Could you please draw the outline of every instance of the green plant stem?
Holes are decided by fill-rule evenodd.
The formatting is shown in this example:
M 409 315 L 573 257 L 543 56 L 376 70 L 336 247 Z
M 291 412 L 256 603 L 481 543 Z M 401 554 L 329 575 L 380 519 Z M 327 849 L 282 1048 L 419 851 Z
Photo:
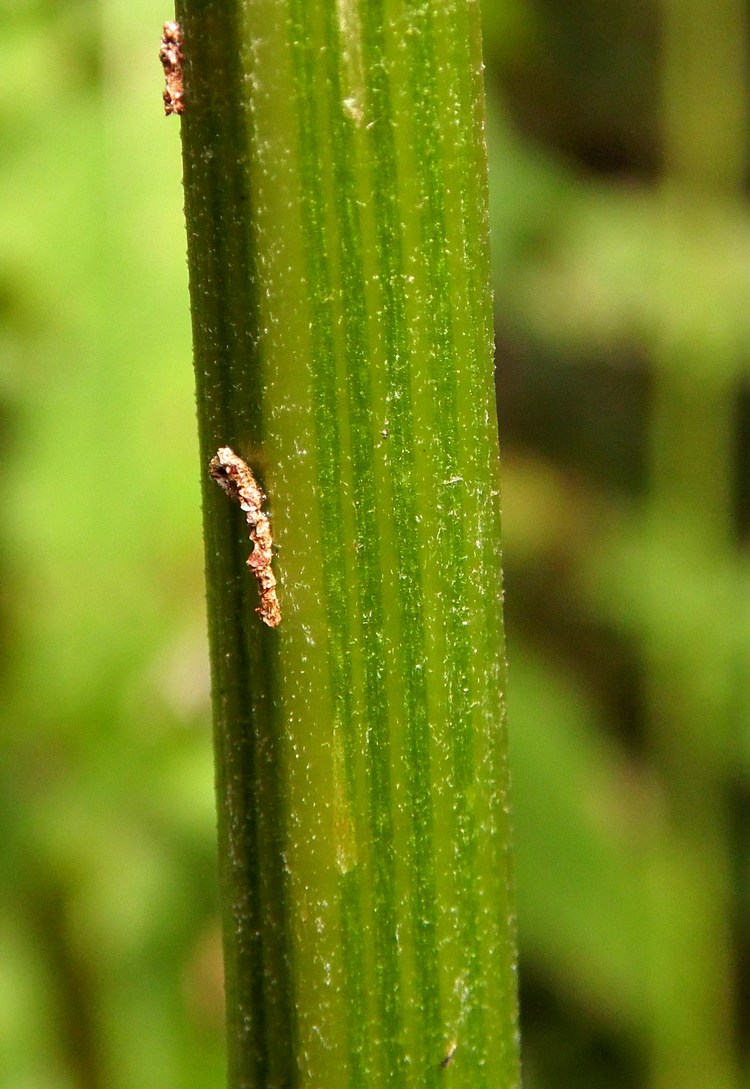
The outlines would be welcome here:
M 510 1088 L 518 1084 L 514 932 L 510 892 L 496 425 L 493 383 L 479 14 L 472 0 L 425 3 L 338 0 L 256 0 L 224 4 L 183 0 L 186 111 L 183 119 L 186 207 L 204 498 L 210 645 L 213 671 L 221 880 L 224 911 L 230 1086 L 432 1086 L 449 1077 L 456 1086 Z M 257 589 L 243 562 L 249 548 L 239 512 L 205 475 L 210 456 L 227 444 L 248 461 L 269 495 L 283 620 L 277 631 L 262 627 L 255 613 Z

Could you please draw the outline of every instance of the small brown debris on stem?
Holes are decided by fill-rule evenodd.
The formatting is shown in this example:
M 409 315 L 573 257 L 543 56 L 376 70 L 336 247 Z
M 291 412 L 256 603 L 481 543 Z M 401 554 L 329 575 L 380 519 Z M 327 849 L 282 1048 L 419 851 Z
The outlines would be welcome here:
M 176 114 L 181 115 L 184 111 L 184 95 L 182 66 L 183 62 L 182 45 L 182 30 L 179 24 L 175 22 L 169 21 L 164 24 L 159 54 L 165 77 L 165 88 L 163 94 L 165 115 Z
M 209 465 L 210 475 L 239 506 L 245 514 L 250 536 L 254 548 L 246 562 L 257 579 L 260 596 L 260 605 L 256 610 L 263 622 L 270 627 L 277 627 L 281 620 L 281 611 L 276 592 L 276 579 L 272 569 L 272 534 L 269 520 L 262 508 L 264 496 L 249 466 L 228 447 L 219 448 Z
M 450 1043 L 446 1054 L 439 1064 L 440 1068 L 443 1069 L 447 1068 L 452 1062 L 457 1050 L 458 1046 L 457 1040 L 453 1039 Z

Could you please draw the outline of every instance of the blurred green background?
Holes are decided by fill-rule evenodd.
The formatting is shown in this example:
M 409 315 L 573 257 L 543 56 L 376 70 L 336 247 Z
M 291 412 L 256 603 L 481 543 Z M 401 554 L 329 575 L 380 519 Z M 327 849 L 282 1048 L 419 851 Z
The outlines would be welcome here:
M 748 3 L 732 0 L 485 0 L 485 21 L 511 693 L 525 1089 L 743 1089 L 750 1086 L 750 562 L 750 305 L 748 186 Z M 177 121 L 162 117 L 158 41 L 168 10 L 151 0 L 0 0 L 0 369 L 2 632 L 0 928 L 0 1089 L 202 1089 L 223 1084 L 222 983 L 215 882 L 214 826 L 198 482 Z

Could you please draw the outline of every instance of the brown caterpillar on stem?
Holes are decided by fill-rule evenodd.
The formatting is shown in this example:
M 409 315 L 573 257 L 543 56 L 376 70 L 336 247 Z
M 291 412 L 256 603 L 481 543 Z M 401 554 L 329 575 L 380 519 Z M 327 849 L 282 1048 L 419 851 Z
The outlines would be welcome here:
M 164 24 L 159 54 L 165 77 L 165 88 L 163 92 L 164 110 L 166 115 L 175 114 L 181 115 L 184 111 L 184 95 L 182 67 L 183 63 L 182 44 L 182 30 L 179 24 L 175 22 L 169 21 Z
M 249 535 L 254 547 L 246 562 L 255 576 L 259 587 L 260 603 L 256 611 L 267 626 L 274 628 L 281 622 L 281 611 L 276 592 L 276 579 L 272 569 L 272 534 L 268 517 L 262 508 L 264 496 L 249 466 L 227 446 L 219 449 L 208 465 L 210 475 L 239 506 L 245 514 Z

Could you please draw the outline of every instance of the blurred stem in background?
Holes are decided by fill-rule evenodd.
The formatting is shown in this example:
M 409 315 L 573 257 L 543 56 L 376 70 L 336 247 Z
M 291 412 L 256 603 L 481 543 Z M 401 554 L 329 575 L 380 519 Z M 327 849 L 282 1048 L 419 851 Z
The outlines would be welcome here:
M 473 0 L 344 4 L 328 0 L 252 0 L 222 4 L 183 0 L 186 110 L 183 121 L 186 204 L 204 502 L 210 641 L 212 659 L 231 1086 L 427 1087 L 449 1077 L 454 1087 L 510 1089 L 518 1083 L 513 915 L 509 891 L 499 519 L 479 13 Z M 283 621 L 277 631 L 263 627 L 255 613 L 257 589 L 244 563 L 249 547 L 240 513 L 206 476 L 209 457 L 229 444 L 251 464 L 269 493 Z
M 654 600 L 645 610 L 646 720 L 662 802 L 651 827 L 647 863 L 649 898 L 647 977 L 652 1008 L 650 1089 L 728 1089 L 739 1084 L 733 1057 L 731 937 L 731 868 L 722 783 L 738 743 L 740 609 L 747 609 L 728 578 L 733 549 L 736 450 L 733 446 L 742 361 L 735 307 L 748 305 L 746 299 L 732 297 L 733 283 L 674 283 L 686 265 L 669 261 L 674 247 L 665 245 L 662 271 L 664 296 L 686 301 L 670 310 L 655 333 L 651 432 L 650 519 L 654 568 L 646 574 L 644 592 Z M 665 236 L 693 248 L 721 247 L 730 226 L 729 213 L 740 201 L 747 168 L 748 95 L 746 6 L 738 0 L 661 0 Z M 685 568 L 685 598 L 665 609 L 660 599 L 668 567 Z M 715 629 L 696 631 L 691 596 L 712 597 Z M 726 321 L 725 336 L 717 335 L 717 322 Z

